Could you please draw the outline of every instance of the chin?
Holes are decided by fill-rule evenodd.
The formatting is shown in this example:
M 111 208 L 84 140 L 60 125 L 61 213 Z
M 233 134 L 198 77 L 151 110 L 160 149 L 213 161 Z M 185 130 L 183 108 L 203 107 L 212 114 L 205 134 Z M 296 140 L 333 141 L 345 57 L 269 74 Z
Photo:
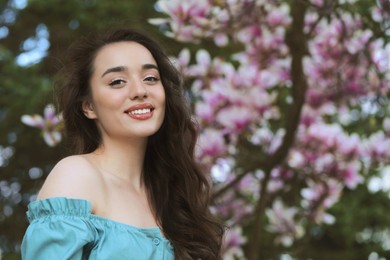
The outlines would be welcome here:
M 140 135 L 138 136 L 143 137 L 149 137 L 157 133 L 160 128 L 156 128 L 158 129 L 153 129 L 141 131 L 143 132 L 138 134 Z

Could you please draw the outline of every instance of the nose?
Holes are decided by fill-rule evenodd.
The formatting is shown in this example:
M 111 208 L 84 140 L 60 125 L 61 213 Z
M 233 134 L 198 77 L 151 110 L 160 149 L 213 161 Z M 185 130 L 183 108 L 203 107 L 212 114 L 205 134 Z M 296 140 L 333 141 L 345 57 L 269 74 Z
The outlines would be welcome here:
M 144 99 L 148 97 L 148 94 L 146 86 L 143 84 L 142 80 L 136 79 L 137 80 L 133 80 L 134 84 L 131 84 L 130 87 L 130 99 L 133 100 L 140 99 Z

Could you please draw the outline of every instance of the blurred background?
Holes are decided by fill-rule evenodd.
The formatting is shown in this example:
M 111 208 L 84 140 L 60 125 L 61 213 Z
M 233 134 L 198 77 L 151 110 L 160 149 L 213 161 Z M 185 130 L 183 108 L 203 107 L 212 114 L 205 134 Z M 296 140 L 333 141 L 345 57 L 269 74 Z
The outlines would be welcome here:
M 161 1 L 77 0 L 0 0 L 0 259 L 20 259 L 20 243 L 28 224 L 25 213 L 28 203 L 33 201 L 45 178 L 57 161 L 71 153 L 61 135 L 61 117 L 53 104 L 55 74 L 61 69 L 69 44 L 81 36 L 114 27 L 130 27 L 146 32 L 162 44 L 185 79 L 185 86 L 194 115 L 200 126 L 200 137 L 196 155 L 205 172 L 211 176 L 214 186 L 211 210 L 229 225 L 223 250 L 224 259 L 383 259 L 390 258 L 390 57 L 390 2 L 386 0 L 269 0 L 182 0 Z

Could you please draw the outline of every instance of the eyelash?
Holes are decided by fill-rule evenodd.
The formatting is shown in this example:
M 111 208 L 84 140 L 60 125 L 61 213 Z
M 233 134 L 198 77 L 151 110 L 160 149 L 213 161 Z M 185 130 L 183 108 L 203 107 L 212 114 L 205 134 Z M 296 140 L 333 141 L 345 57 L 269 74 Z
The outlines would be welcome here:
M 114 79 L 116 80 L 112 80 L 109 84 L 110 86 L 114 87 L 118 85 L 121 85 L 126 83 L 126 81 L 122 79 Z
M 113 79 L 109 84 L 109 86 L 114 87 L 120 87 L 128 82 L 124 81 L 126 80 L 120 79 Z M 158 82 L 161 79 L 155 76 L 148 76 L 144 78 L 144 81 L 148 82 L 149 84 L 152 83 Z
M 152 76 L 148 76 L 143 80 L 151 82 L 156 82 L 160 80 L 158 77 Z

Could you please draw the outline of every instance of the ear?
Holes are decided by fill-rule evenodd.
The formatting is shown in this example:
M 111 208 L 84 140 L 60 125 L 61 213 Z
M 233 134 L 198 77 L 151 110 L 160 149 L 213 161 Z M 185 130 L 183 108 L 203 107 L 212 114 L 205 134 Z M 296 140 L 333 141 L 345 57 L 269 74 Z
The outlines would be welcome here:
M 90 119 L 96 119 L 97 117 L 97 116 L 94 110 L 93 106 L 90 101 L 85 100 L 84 102 L 83 100 L 82 107 L 83 111 L 85 116 Z

